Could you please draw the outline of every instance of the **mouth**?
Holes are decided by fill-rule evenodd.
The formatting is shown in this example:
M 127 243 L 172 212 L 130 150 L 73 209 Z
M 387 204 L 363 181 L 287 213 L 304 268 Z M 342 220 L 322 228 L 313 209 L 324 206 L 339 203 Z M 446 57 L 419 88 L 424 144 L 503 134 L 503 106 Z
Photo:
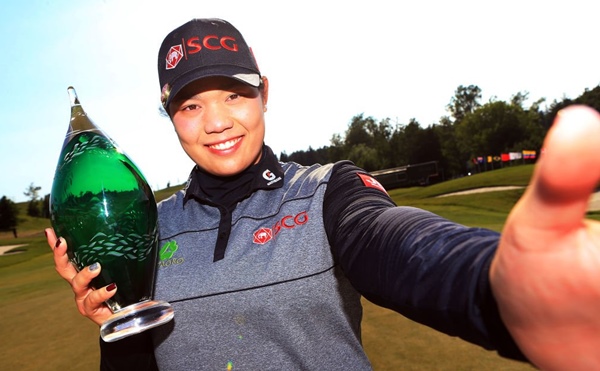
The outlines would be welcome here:
M 210 149 L 219 151 L 223 151 L 228 150 L 232 148 L 241 141 L 242 137 L 238 137 L 238 138 L 233 139 L 218 143 L 207 145 Z

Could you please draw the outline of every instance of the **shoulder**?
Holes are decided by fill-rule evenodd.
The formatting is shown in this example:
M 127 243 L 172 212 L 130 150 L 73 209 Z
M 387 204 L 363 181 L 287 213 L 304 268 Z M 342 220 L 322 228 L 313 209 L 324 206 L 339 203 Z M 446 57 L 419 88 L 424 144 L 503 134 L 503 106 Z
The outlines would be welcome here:
M 308 166 L 303 165 L 293 162 L 284 162 L 286 163 L 281 163 L 284 174 L 284 188 L 289 192 L 290 190 L 299 189 L 306 191 L 310 189 L 315 190 L 327 185 L 331 179 L 335 169 L 339 163 L 315 164 Z
M 281 164 L 286 178 L 290 180 L 294 180 L 296 181 L 300 179 L 304 180 L 308 179 L 315 180 L 320 180 L 328 178 L 334 165 L 335 164 L 314 164 L 309 166 L 303 165 L 293 162 L 286 162 Z
M 284 171 L 286 187 L 288 188 L 300 185 L 305 189 L 307 186 L 318 187 L 323 184 L 334 185 L 334 188 L 343 187 L 343 188 L 365 186 L 376 189 L 387 195 L 386 191 L 376 179 L 367 172 L 350 161 L 345 160 L 339 162 L 324 164 L 316 164 L 308 166 L 301 165 L 294 162 L 287 162 L 281 164 Z
M 321 164 L 315 164 L 308 166 L 299 164 L 295 162 L 284 162 L 280 163 L 285 173 L 292 177 L 297 176 L 328 180 L 332 174 L 336 175 L 362 173 L 366 174 L 366 171 L 356 165 L 352 162 L 347 160 L 344 160 L 333 163 Z
M 185 194 L 183 190 L 180 190 L 175 193 L 169 197 L 157 203 L 157 207 L 159 212 L 159 215 L 167 213 L 175 209 L 182 209 L 184 201 Z
M 370 173 L 348 161 L 340 161 L 333 166 L 331 183 L 334 183 L 335 186 L 368 188 L 383 192 L 387 197 L 387 191 L 380 182 L 375 179 Z

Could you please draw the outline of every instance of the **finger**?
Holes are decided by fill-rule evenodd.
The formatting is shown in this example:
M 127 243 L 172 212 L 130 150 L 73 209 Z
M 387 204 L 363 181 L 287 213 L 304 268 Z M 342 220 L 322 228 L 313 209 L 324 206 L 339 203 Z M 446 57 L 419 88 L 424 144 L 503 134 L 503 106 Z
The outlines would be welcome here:
M 110 314 L 112 314 L 104 302 L 114 295 L 116 291 L 116 284 L 111 284 L 98 290 L 94 290 L 91 286 L 91 281 L 101 273 L 101 267 L 99 263 L 95 263 L 79 271 L 73 279 L 71 283 L 72 288 L 75 295 L 75 300 L 80 313 L 99 323 L 103 322 Z
M 57 238 L 53 229 L 51 228 L 46 228 L 44 231 L 45 235 L 47 239 L 48 244 L 51 249 L 54 250 Z
M 99 263 L 95 263 L 83 269 L 73 277 L 71 281 L 71 285 L 77 301 L 82 301 L 90 294 L 91 286 L 91 281 L 101 273 L 101 267 Z
M 77 302 L 80 313 L 91 319 L 96 323 L 101 324 L 107 320 L 112 314 L 105 302 L 116 294 L 117 289 L 116 285 L 113 283 L 97 290 L 91 290 L 85 298 Z
M 544 142 L 544 148 L 534 172 L 530 186 L 518 206 L 518 210 L 523 216 L 519 222 L 541 229 L 553 230 L 557 233 L 564 233 L 580 227 L 586 212 L 591 194 L 600 180 L 600 157 L 597 152 L 600 147 L 600 115 L 594 109 L 583 106 L 571 106 L 560 111 Z
M 57 238 L 53 229 L 48 227 L 45 231 L 48 243 L 53 250 L 53 256 L 55 265 L 55 269 L 60 276 L 64 279 L 70 282 L 77 273 L 76 269 L 69 260 L 67 253 L 67 245 L 65 240 L 61 238 Z
M 113 314 L 106 304 L 106 300 L 111 298 L 117 293 L 117 286 L 113 283 L 110 284 L 97 290 L 90 289 L 89 286 L 87 290 L 80 291 L 78 290 L 75 294 L 75 303 L 77 304 L 77 308 L 81 314 L 87 317 L 99 325 L 103 323 Z

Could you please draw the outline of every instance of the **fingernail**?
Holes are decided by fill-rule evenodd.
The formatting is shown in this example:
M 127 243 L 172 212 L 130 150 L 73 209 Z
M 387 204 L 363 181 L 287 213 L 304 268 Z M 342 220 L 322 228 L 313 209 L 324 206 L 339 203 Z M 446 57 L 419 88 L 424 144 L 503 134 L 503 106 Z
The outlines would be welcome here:
M 94 271 L 98 270 L 100 266 L 99 263 L 96 262 L 89 266 L 89 270 L 93 272 Z
M 59 237 L 56 242 L 54 247 L 55 249 L 59 247 L 61 243 L 61 241 L 60 237 Z
M 114 282 L 110 284 L 106 287 L 106 290 L 110 292 L 111 291 L 115 290 L 116 289 L 116 285 Z

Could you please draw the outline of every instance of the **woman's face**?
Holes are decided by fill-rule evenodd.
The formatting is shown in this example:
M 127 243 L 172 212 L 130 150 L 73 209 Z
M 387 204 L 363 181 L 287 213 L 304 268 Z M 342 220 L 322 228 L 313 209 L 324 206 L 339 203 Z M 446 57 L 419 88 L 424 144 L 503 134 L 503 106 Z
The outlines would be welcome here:
M 169 105 L 170 116 L 182 147 L 191 159 L 202 169 L 216 176 L 231 176 L 239 173 L 260 160 L 265 131 L 264 115 L 268 94 L 268 80 L 263 76 L 264 89 L 261 94 L 258 89 L 233 79 L 224 77 L 209 77 L 191 83 L 179 92 Z

